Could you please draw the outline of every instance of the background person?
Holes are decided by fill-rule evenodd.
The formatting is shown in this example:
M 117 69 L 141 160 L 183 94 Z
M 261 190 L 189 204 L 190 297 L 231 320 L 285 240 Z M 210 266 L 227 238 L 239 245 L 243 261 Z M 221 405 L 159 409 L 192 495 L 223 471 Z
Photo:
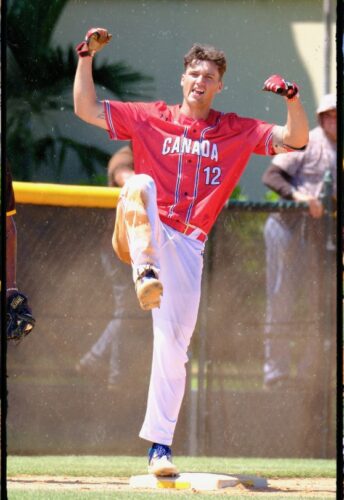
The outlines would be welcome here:
M 318 126 L 310 131 L 309 142 L 305 152 L 275 156 L 262 178 L 264 184 L 277 193 L 284 199 L 307 203 L 309 207 L 308 213 L 277 213 L 268 217 L 264 231 L 266 250 L 267 284 L 267 297 L 264 351 L 264 383 L 266 388 L 290 385 L 291 352 L 290 345 L 295 324 L 300 321 L 304 323 L 303 333 L 305 337 L 297 365 L 297 380 L 304 384 L 313 380 L 316 374 L 321 344 L 313 327 L 319 321 L 318 308 L 321 283 L 315 282 L 316 270 L 322 265 L 321 236 L 321 227 L 320 220 L 324 212 L 324 208 L 320 198 L 323 190 L 325 173 L 330 170 L 333 181 L 333 195 L 336 196 L 336 162 L 337 128 L 336 95 L 328 94 L 323 96 L 317 109 Z
M 6 160 L 6 286 L 7 308 L 7 320 L 6 324 L 7 334 L 7 339 L 16 342 L 21 340 L 32 331 L 35 324 L 35 319 L 33 318 L 31 309 L 29 306 L 27 298 L 24 294 L 18 291 L 17 284 L 17 232 L 14 217 L 16 211 L 14 194 L 10 166 Z
M 108 183 L 109 187 L 123 187 L 126 182 L 130 176 L 134 174 L 134 168 L 133 159 L 132 148 L 131 144 L 130 144 L 121 148 L 110 158 L 107 169 Z
M 147 315 L 140 309 L 135 292 L 131 284 L 131 273 L 129 267 L 115 258 L 107 233 L 101 253 L 101 261 L 105 273 L 111 280 L 113 303 L 113 317 L 98 339 L 76 364 L 76 371 L 80 373 L 96 373 L 100 363 L 109 357 L 108 390 L 114 390 L 118 387 L 120 374 L 123 368 L 121 366 L 120 339 L 127 334 L 132 334 L 132 328 L 149 329 L 147 322 Z M 108 179 L 108 185 L 112 187 L 122 187 L 125 183 L 134 173 L 133 158 L 131 146 L 125 146 L 120 149 L 110 158 L 107 169 Z M 113 221 L 109 219 L 109 231 L 113 230 Z

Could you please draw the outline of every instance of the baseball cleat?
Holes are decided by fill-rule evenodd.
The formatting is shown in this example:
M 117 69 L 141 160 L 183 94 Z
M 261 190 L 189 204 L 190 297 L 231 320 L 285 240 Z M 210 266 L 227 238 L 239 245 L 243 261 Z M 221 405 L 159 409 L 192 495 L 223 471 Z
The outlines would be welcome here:
M 149 450 L 148 463 L 148 472 L 157 476 L 174 476 L 178 475 L 178 471 L 176 467 L 172 462 L 172 454 L 171 450 L 169 446 L 160 444 L 154 443 Z
M 135 286 L 137 295 L 140 305 L 143 310 L 150 310 L 154 308 L 160 307 L 161 297 L 163 293 L 163 285 L 158 279 L 154 271 L 150 268 L 146 269 L 137 278 Z

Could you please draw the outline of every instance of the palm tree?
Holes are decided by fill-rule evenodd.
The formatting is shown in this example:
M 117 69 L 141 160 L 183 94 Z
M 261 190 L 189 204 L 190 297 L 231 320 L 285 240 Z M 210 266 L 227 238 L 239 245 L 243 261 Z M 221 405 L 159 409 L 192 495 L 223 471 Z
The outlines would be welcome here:
M 36 0 L 32 2 L 25 0 L 9 0 L 7 10 L 7 71 L 6 86 L 7 132 L 6 143 L 14 178 L 18 180 L 30 180 L 41 165 L 46 165 L 54 174 L 56 181 L 60 181 L 68 151 L 74 151 L 90 183 L 96 172 L 98 165 L 106 165 L 109 154 L 99 148 L 78 142 L 65 135 L 58 125 L 57 116 L 62 112 L 72 110 L 71 90 L 76 68 L 77 60 L 74 47 L 69 45 L 66 49 L 51 44 L 51 38 L 58 20 L 68 0 Z M 109 91 L 118 99 L 127 100 L 145 97 L 150 90 L 149 83 L 152 79 L 132 69 L 123 62 L 94 64 L 94 81 Z

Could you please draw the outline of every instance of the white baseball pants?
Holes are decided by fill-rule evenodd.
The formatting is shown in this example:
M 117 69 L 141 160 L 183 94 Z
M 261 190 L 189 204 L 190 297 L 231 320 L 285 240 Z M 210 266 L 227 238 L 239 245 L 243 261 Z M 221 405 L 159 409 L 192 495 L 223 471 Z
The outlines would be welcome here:
M 134 282 L 139 271 L 149 263 L 156 269 L 163 286 L 163 296 L 161 300 L 161 307 L 152 310 L 154 340 L 152 365 L 146 414 L 139 436 L 149 441 L 167 445 L 171 445 L 185 389 L 187 351 L 196 323 L 200 299 L 203 262 L 204 243 L 194 239 L 192 235 L 186 236 L 160 221 L 157 206 L 156 186 L 152 178 L 144 173 L 130 177 L 122 190 L 120 202 L 127 235 L 129 251 L 132 260 L 133 276 Z M 133 202 L 138 199 L 138 191 L 143 202 L 137 209 L 142 213 L 143 205 L 148 217 L 148 237 L 140 238 L 140 230 L 135 229 L 130 223 L 133 219 Z

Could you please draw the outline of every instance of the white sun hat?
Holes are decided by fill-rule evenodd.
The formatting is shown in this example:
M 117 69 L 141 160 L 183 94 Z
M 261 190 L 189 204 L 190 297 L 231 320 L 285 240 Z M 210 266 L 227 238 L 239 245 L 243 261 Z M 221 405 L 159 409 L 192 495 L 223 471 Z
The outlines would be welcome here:
M 317 114 L 336 109 L 337 107 L 335 94 L 325 94 L 320 100 L 317 110 L 316 109 Z

